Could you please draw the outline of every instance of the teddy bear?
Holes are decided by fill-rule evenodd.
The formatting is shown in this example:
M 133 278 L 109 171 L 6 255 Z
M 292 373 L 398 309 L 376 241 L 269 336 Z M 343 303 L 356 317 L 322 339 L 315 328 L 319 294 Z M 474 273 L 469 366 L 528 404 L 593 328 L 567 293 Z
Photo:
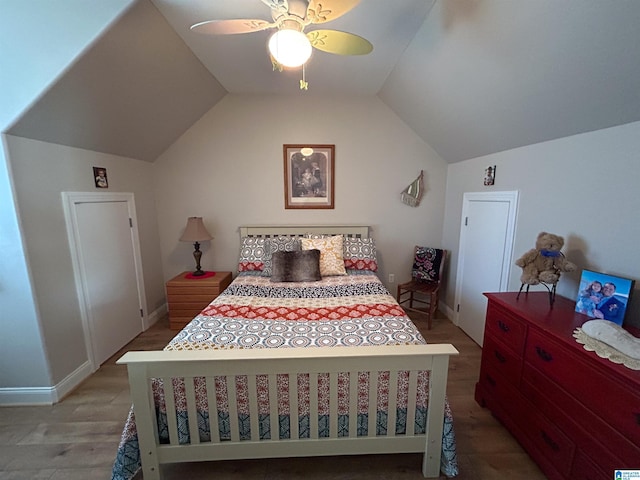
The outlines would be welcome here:
M 522 284 L 535 285 L 542 283 L 555 285 L 558 281 L 562 272 L 570 272 L 576 269 L 576 265 L 566 259 L 561 250 L 564 245 L 564 241 L 563 237 L 547 232 L 540 232 L 537 237 L 535 247 L 527 252 L 514 263 L 521 267 L 523 271 L 521 277 Z

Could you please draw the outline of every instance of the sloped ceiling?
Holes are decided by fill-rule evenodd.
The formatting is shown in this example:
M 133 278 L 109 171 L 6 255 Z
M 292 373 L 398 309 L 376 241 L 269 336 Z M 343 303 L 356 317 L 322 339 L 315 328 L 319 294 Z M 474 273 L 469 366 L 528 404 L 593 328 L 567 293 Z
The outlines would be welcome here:
M 191 25 L 204 21 L 242 18 L 272 21 L 271 10 L 265 3 L 280 3 L 284 0 L 242 0 L 232 1 L 190 0 L 151 0 L 189 47 L 229 92 L 241 94 L 273 94 L 322 96 L 327 95 L 376 95 L 399 59 L 424 21 L 435 0 L 404 0 L 393 2 L 386 0 L 362 0 L 351 10 L 337 18 L 325 23 L 306 27 L 305 32 L 321 29 L 332 29 L 352 33 L 368 39 L 375 47 L 369 55 L 347 57 L 314 50 L 304 69 L 309 86 L 309 91 L 301 92 L 299 88 L 301 69 L 296 69 L 282 72 L 274 71 L 266 47 L 268 40 L 275 30 L 271 29 L 248 34 L 230 35 L 203 35 L 190 30 Z M 311 0 L 323 10 L 330 10 L 332 5 L 346 0 Z M 288 0 L 289 4 L 304 0 Z
M 208 0 L 141 0 L 68 70 L 10 130 L 10 134 L 152 161 L 227 92 L 261 94 L 328 96 L 333 95 L 377 95 L 449 163 L 522 146 L 640 120 L 640 0 L 404 0 L 397 2 L 363 0 L 355 9 L 325 26 L 362 35 L 374 44 L 374 53 L 364 57 L 342 57 L 316 52 L 307 66 L 309 92 L 298 90 L 299 72 L 273 72 L 266 51 L 267 32 L 229 36 L 201 36 L 189 31 L 188 26 L 201 20 L 232 18 L 269 18 L 269 8 L 259 0 L 214 1 Z
M 379 96 L 449 163 L 532 144 L 640 120 L 640 1 L 610 0 L 439 0 L 389 77 Z
M 153 161 L 196 121 L 223 97 L 227 92 L 194 55 L 151 3 L 146 0 L 137 3 L 107 32 L 71 66 L 7 132 L 12 135 L 149 161 Z

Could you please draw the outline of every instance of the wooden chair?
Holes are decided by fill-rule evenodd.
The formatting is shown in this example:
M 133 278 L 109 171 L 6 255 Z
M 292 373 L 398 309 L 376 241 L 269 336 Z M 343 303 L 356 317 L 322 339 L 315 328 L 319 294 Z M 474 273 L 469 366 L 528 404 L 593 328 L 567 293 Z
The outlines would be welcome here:
M 432 318 L 437 310 L 438 304 L 439 290 L 443 277 L 443 273 L 447 250 L 416 246 L 414 253 L 414 261 L 412 271 L 412 280 L 398 285 L 397 290 L 397 301 L 404 309 L 427 314 L 428 329 L 431 329 L 432 322 Z M 425 309 L 414 308 L 414 302 L 421 304 L 427 308 Z M 408 293 L 408 298 L 401 298 Z M 422 298 L 415 298 L 416 293 Z M 408 302 L 408 306 L 404 305 Z

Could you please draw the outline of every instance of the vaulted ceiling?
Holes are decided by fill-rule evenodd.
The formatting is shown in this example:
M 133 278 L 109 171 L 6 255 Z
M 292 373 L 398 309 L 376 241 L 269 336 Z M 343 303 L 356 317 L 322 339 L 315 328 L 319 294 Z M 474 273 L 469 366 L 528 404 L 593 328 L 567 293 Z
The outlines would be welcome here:
M 315 51 L 305 70 L 309 91 L 299 91 L 300 71 L 274 72 L 265 47 L 270 31 L 224 36 L 205 36 L 189 31 L 189 25 L 205 20 L 239 18 L 270 19 L 269 0 L 139 0 L 40 97 L 9 130 L 8 134 L 152 161 L 227 93 L 248 94 L 308 95 L 312 96 L 377 95 L 449 163 L 522 146 L 640 120 L 640 1 L 620 0 L 402 0 L 396 2 L 365 0 L 341 17 L 322 26 L 363 36 L 373 43 L 374 51 L 366 56 L 346 57 Z

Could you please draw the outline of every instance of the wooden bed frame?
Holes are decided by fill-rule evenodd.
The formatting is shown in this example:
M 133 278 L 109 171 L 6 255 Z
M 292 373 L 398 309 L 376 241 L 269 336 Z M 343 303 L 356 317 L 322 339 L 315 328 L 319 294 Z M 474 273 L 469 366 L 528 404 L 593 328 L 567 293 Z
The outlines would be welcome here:
M 127 352 L 117 363 L 127 365 L 140 451 L 144 480 L 161 479 L 160 464 L 180 462 L 306 456 L 424 452 L 422 472 L 425 477 L 439 478 L 449 357 L 459 353 L 451 344 L 430 344 L 426 345 L 372 346 L 349 348 L 307 348 L 188 351 L 159 351 Z M 277 374 L 288 374 L 291 379 L 300 373 L 309 374 L 310 394 L 310 430 L 308 438 L 301 438 L 297 421 L 290 421 L 290 438 L 280 439 L 277 433 L 271 435 L 272 439 L 259 439 L 256 375 L 269 375 L 270 433 L 279 431 L 276 379 Z M 250 439 L 240 440 L 239 433 L 235 381 L 227 381 L 231 440 L 219 439 L 218 415 L 210 415 L 211 441 L 199 441 L 193 377 L 205 377 L 209 412 L 217 412 L 214 376 L 226 376 L 230 379 L 242 375 L 247 376 L 251 428 Z M 389 428 L 386 436 L 376 435 L 377 374 L 381 371 L 390 372 L 388 408 L 388 425 L 396 425 L 397 372 L 409 371 L 409 399 L 405 434 L 396 435 L 395 428 Z M 343 234 L 368 237 L 369 227 L 320 227 L 299 226 L 295 227 L 240 227 L 241 236 L 272 236 L 278 234 L 294 235 L 308 233 Z M 172 378 L 184 378 L 191 444 L 179 444 Z M 419 434 L 414 431 L 417 379 L 419 371 L 430 371 L 426 433 Z M 368 430 L 367 436 L 357 436 L 357 380 L 359 372 L 370 372 Z M 164 379 L 165 396 L 170 443 L 160 444 L 152 388 L 152 379 Z M 330 437 L 319 437 L 317 376 L 329 373 L 330 396 L 329 405 Z M 349 436 L 338 436 L 338 376 L 339 372 L 349 372 Z M 289 406 L 291 412 L 298 412 L 297 382 L 289 381 Z

